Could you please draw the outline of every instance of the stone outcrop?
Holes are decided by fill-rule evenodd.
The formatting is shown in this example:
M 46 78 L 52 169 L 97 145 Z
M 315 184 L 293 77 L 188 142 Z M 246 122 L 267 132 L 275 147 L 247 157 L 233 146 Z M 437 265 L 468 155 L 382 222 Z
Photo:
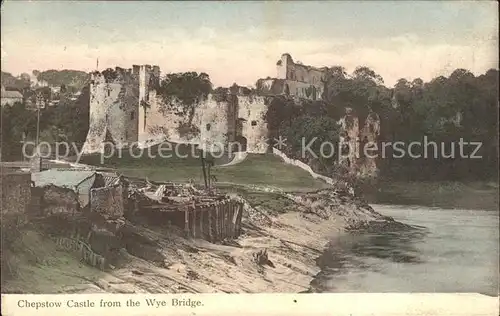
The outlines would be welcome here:
M 363 146 L 367 146 L 370 144 L 377 144 L 378 138 L 380 134 L 380 118 L 378 114 L 370 110 L 370 111 L 364 123 L 364 125 L 360 132 L 360 144 Z M 359 177 L 364 178 L 372 178 L 378 176 L 378 170 L 376 162 L 377 158 L 372 156 L 381 152 L 378 150 L 373 150 L 366 155 L 362 152 L 360 158 L 357 163 L 357 173 Z
M 348 169 L 349 173 L 359 178 L 371 178 L 378 176 L 378 170 L 376 162 L 379 153 L 377 141 L 380 134 L 380 118 L 378 114 L 371 110 L 362 124 L 360 124 L 358 117 L 351 108 L 346 108 L 344 116 L 340 119 L 339 123 L 341 127 L 341 135 L 340 140 L 343 149 L 343 154 L 340 163 Z

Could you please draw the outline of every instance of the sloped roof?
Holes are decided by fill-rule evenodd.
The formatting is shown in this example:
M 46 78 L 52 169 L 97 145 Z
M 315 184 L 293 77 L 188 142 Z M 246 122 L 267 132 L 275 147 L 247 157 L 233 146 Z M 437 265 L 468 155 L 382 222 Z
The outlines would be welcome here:
M 1 92 L 1 98 L 23 98 L 23 96 L 20 92 L 16 91 L 10 91 L 6 90 Z
M 69 170 L 50 169 L 44 171 L 32 173 L 32 179 L 37 187 L 42 187 L 47 185 L 52 184 L 59 187 L 71 188 L 72 189 L 76 187 L 82 183 L 95 177 L 96 171 Z

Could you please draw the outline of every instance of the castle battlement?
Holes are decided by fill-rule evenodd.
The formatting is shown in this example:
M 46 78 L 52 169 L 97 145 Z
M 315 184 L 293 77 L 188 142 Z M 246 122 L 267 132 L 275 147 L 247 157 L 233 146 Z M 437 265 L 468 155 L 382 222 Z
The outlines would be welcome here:
M 196 143 L 207 146 L 215 142 L 225 143 L 237 140 L 243 142 L 250 152 L 266 152 L 267 123 L 264 118 L 267 108 L 267 98 L 271 96 L 284 95 L 313 100 L 320 100 L 324 87 L 324 71 L 320 68 L 316 68 L 295 63 L 289 54 L 283 54 L 277 65 L 278 69 L 277 78 L 259 79 L 255 90 L 236 85 L 216 91 L 205 98 L 198 100 L 195 110 L 188 115 L 183 111 L 184 107 L 174 97 L 170 100 L 156 94 L 155 88 L 159 85 L 161 73 L 158 65 L 134 65 L 128 69 L 117 67 L 91 73 L 90 126 L 85 147 L 86 152 L 99 151 L 99 146 L 109 138 L 117 145 L 138 141 L 146 144 L 152 140 L 168 139 L 172 141 Z
M 140 84 L 141 78 L 144 78 L 153 76 L 159 79 L 160 75 L 160 67 L 156 65 L 133 65 L 133 67 L 128 69 L 120 67 L 110 68 L 106 69 L 102 71 L 93 71 L 90 75 L 91 84 L 107 84 L 111 83 L 124 84 L 134 84 L 134 82 L 138 85 Z

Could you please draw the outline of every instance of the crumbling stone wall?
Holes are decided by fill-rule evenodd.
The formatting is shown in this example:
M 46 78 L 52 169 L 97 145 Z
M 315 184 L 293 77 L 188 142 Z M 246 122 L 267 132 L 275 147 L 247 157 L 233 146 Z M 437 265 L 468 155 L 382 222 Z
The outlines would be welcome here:
M 219 102 L 211 95 L 195 104 L 195 112 L 191 121 L 190 118 L 182 113 L 182 109 L 183 105 L 179 101 L 174 99 L 166 101 L 162 96 L 157 95 L 156 90 L 149 91 L 148 108 L 141 107 L 139 111 L 142 122 L 139 127 L 139 142 L 145 145 L 158 142 L 166 139 L 176 143 L 186 143 L 201 144 L 206 148 L 215 143 L 220 144 L 226 144 L 228 140 L 229 126 L 229 102 Z M 193 131 L 189 133 L 184 132 L 181 128 L 182 125 L 195 127 Z
M 283 54 L 277 64 L 277 79 L 285 79 L 286 83 L 284 89 L 286 94 L 308 99 L 313 100 L 317 100 L 321 99 L 324 89 L 324 81 L 326 74 L 327 67 L 317 68 L 300 64 L 293 61 L 292 57 L 288 54 Z
M 24 221 L 31 199 L 31 173 L 9 172 L 2 171 L 0 176 L 1 198 L 1 208 L 2 224 L 10 218 Z
M 256 90 L 257 90 L 259 95 L 266 96 L 270 96 L 285 95 L 287 94 L 285 90 L 286 79 L 267 78 L 265 79 L 261 79 L 257 80 L 256 86 Z
M 372 111 L 370 111 L 364 123 L 363 127 L 360 132 L 360 144 L 377 144 L 378 137 L 380 134 L 380 118 L 378 114 Z M 374 177 L 378 175 L 378 170 L 375 157 L 372 156 L 378 152 L 372 149 L 371 152 L 368 152 L 368 156 L 366 156 L 362 153 L 357 165 L 358 172 L 358 176 L 365 178 L 368 177 Z
M 80 212 L 80 208 L 79 197 L 77 193 L 71 189 L 67 188 L 60 187 L 53 185 L 48 185 L 38 189 L 37 190 L 41 196 L 39 196 L 40 202 L 39 201 L 41 215 L 46 216 L 57 214 L 69 214 L 73 215 Z
M 268 107 L 264 96 L 250 96 L 239 96 L 239 105 L 238 118 L 241 119 L 240 123 L 242 127 L 241 134 L 247 141 L 247 152 L 254 153 L 265 153 L 268 149 L 267 136 L 268 138 L 268 127 L 265 119 L 265 115 L 267 112 Z
M 104 141 L 111 141 L 118 145 L 122 145 L 137 141 L 138 125 L 139 88 L 137 76 L 131 73 L 131 71 L 123 69 L 117 67 L 112 76 L 101 73 L 95 73 L 91 74 L 90 87 L 90 107 L 89 130 L 83 150 L 86 153 L 98 152 L 103 150 L 102 145 Z
M 91 189 L 90 194 L 90 211 L 92 215 L 100 215 L 104 218 L 109 219 L 115 219 L 123 217 L 125 206 L 126 199 L 125 190 L 122 184 L 110 187 L 95 188 Z
M 356 164 L 358 156 L 359 148 L 359 122 L 358 118 L 355 114 L 351 108 L 345 108 L 345 116 L 340 119 L 339 123 L 341 128 L 340 137 L 340 141 L 342 145 L 342 150 L 343 154 L 341 157 L 340 164 L 346 167 L 352 175 L 356 172 Z
M 204 102 L 197 108 L 195 116 L 195 124 L 199 127 L 200 133 L 200 147 L 207 151 L 214 152 L 225 150 L 220 145 L 226 145 L 232 139 L 230 139 L 235 133 L 234 126 L 235 126 L 234 118 L 230 114 L 235 111 L 234 108 L 237 104 L 238 100 L 234 100 L 229 99 L 226 101 L 218 102 L 213 95 L 209 95 L 206 101 Z
M 218 95 L 210 95 L 205 98 L 201 98 L 195 105 L 194 115 L 190 117 L 184 114 L 182 110 L 183 106 L 177 99 L 167 99 L 158 94 L 151 80 L 158 80 L 160 73 L 159 66 L 134 66 L 132 70 L 116 69 L 116 78 L 110 78 L 100 73 L 94 73 L 91 78 L 90 125 L 86 142 L 83 149 L 84 153 L 101 152 L 105 149 L 102 146 L 105 141 L 111 141 L 118 145 L 139 141 L 142 146 L 150 146 L 165 140 L 177 143 L 187 143 L 198 144 L 206 150 L 217 151 L 215 145 L 226 145 L 230 142 L 235 141 L 240 136 L 247 139 L 249 152 L 265 152 L 268 148 L 264 137 L 267 137 L 267 127 L 262 117 L 267 108 L 264 98 L 251 95 L 238 95 L 232 91 L 222 98 Z
M 345 116 L 340 119 L 341 133 L 340 141 L 344 144 L 345 150 L 348 150 L 348 155 L 343 155 L 341 162 L 351 174 L 361 178 L 374 177 L 378 174 L 378 170 L 375 157 L 377 147 L 369 147 L 370 144 L 376 144 L 380 133 L 380 119 L 377 113 L 370 111 L 361 128 L 360 127 L 359 120 L 357 116 L 351 108 L 346 108 Z M 365 156 L 365 146 L 366 151 L 369 156 Z
M 182 135 L 179 131 L 179 125 L 189 123 L 188 118 L 180 114 L 182 105 L 175 101 L 170 101 L 167 105 L 164 99 L 156 95 L 156 91 L 150 91 L 149 100 L 150 107 L 146 109 L 145 127 L 140 127 L 139 140 L 145 144 L 167 139 L 171 142 L 200 144 L 201 148 L 210 151 L 216 151 L 219 146 L 236 140 L 236 136 L 241 136 L 247 139 L 247 151 L 262 153 L 267 150 L 267 124 L 263 117 L 267 110 L 264 97 L 259 96 L 227 95 L 223 98 L 217 95 L 210 95 L 204 100 L 195 105 L 195 112 L 191 123 L 200 132 L 189 135 Z M 144 116 L 144 111 L 141 107 L 140 116 Z

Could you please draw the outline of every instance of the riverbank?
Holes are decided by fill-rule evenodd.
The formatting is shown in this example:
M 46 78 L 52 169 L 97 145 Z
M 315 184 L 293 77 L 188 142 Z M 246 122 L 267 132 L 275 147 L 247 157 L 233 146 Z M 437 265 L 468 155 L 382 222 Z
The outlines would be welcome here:
M 444 181 L 438 182 L 427 182 L 421 181 L 413 182 L 393 181 L 389 179 L 379 179 L 375 186 L 362 186 L 363 195 L 370 204 L 380 204 L 417 205 L 450 209 L 466 209 L 477 210 L 498 211 L 499 203 L 499 187 L 498 183 L 492 182 L 448 182 Z
M 3 281 L 2 292 L 7 293 L 92 293 L 96 292 L 119 293 L 208 293 L 213 292 L 244 293 L 299 292 L 309 291 L 311 281 L 319 271 L 316 261 L 332 237 L 344 231 L 369 226 L 373 223 L 392 223 L 389 219 L 377 213 L 362 201 L 341 192 L 336 192 L 330 189 L 313 192 L 292 194 L 260 191 L 241 187 L 233 187 L 231 195 L 236 193 L 246 200 L 242 234 L 237 240 L 224 244 L 213 244 L 203 240 L 184 238 L 181 230 L 167 224 L 159 225 L 145 218 L 133 224 L 135 229 L 152 242 L 156 248 L 152 253 L 161 253 L 160 259 L 146 255 L 139 258 L 122 249 L 118 263 L 111 270 L 101 271 L 84 264 L 75 256 L 61 249 L 33 223 L 20 232 L 21 236 L 12 248 L 18 250 L 11 255 L 10 265 L 14 267 L 16 276 Z
M 319 292 L 420 293 L 480 293 L 498 298 L 499 254 L 499 246 L 498 213 L 480 210 L 446 209 L 433 207 L 390 205 L 371 205 L 376 211 L 393 218 L 397 221 L 422 228 L 413 230 L 405 230 L 389 229 L 377 232 L 352 235 L 343 235 L 336 238 L 318 261 L 318 265 L 322 267 L 322 272 L 315 279 L 313 283 Z

